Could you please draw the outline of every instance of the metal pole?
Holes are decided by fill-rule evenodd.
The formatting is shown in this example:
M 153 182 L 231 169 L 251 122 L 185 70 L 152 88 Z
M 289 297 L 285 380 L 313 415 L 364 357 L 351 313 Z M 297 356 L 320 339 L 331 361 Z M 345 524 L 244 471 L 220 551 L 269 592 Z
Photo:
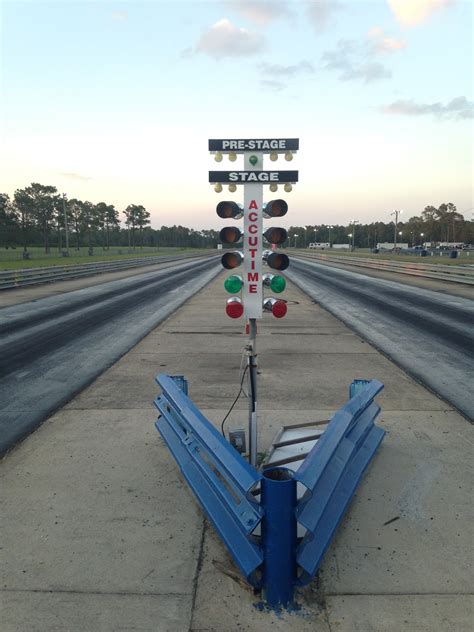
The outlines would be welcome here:
M 63 193 L 63 210 L 64 216 L 65 232 L 66 248 L 66 252 L 70 253 L 69 252 L 69 248 L 68 229 L 68 225 L 66 208 L 65 199 L 66 195 L 67 194 Z
M 293 472 L 287 468 L 275 467 L 263 471 L 261 500 L 264 516 L 262 522 L 262 546 L 264 554 L 263 579 L 264 596 L 270 608 L 288 607 L 293 601 L 293 597 L 296 580 L 296 551 L 297 525 L 295 515 L 295 508 L 297 500 L 296 485 Z
M 258 440 L 257 435 L 257 352 L 256 345 L 257 323 L 256 318 L 250 318 L 249 323 L 248 365 L 248 381 L 249 403 L 249 446 L 250 464 L 257 467 L 257 444 Z
M 396 210 L 390 215 L 395 215 L 395 219 L 394 236 L 394 253 L 396 253 L 397 247 L 397 232 L 398 216 L 399 212 L 400 211 Z

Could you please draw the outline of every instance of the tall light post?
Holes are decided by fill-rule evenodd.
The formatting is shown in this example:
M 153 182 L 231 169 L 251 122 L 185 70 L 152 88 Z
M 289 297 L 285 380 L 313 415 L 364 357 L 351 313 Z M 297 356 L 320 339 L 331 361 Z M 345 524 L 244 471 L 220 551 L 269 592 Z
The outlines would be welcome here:
M 353 235 L 354 234 L 350 233 L 348 234 L 349 240 L 349 244 L 350 246 L 351 239 Z
M 66 251 L 65 256 L 69 256 L 69 246 L 68 227 L 68 223 L 66 207 L 66 193 L 63 193 L 62 196 L 63 211 L 64 217 L 65 233 L 66 247 Z
M 329 231 L 329 235 L 328 239 L 329 243 L 329 248 L 331 248 L 331 229 L 334 227 L 331 225 L 328 226 Z
M 397 234 L 398 220 L 398 216 L 404 211 L 399 210 L 395 210 L 389 215 L 395 215 L 395 219 L 394 236 L 394 251 L 396 254 L 397 248 Z
M 351 226 L 352 224 L 352 251 L 355 251 L 355 232 L 356 224 L 358 224 L 360 222 L 356 220 L 352 220 L 350 223 Z
M 294 248 L 296 248 L 296 241 L 299 235 L 297 234 L 292 235 L 294 236 Z
M 88 244 L 89 244 L 88 248 L 88 252 L 89 256 L 92 256 L 93 254 L 92 241 L 92 224 L 90 223 L 87 224 L 88 228 Z
M 420 239 L 420 244 L 422 247 L 423 243 L 423 238 L 424 234 L 422 231 L 420 234 L 421 241 Z

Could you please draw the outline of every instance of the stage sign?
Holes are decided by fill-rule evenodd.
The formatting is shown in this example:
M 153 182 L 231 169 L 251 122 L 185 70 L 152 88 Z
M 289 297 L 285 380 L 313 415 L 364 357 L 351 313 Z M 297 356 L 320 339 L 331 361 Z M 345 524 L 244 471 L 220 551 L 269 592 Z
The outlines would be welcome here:
M 258 183 L 262 184 L 279 183 L 294 183 L 298 182 L 298 171 L 290 170 L 292 171 L 209 171 L 209 183 L 232 183 L 237 184 Z

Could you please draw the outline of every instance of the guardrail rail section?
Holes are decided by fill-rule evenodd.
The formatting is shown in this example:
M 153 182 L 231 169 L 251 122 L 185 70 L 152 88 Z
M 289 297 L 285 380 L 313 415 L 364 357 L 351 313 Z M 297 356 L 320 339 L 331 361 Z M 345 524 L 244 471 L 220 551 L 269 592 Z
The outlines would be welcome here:
M 153 256 L 102 262 L 62 265 L 0 271 L 0 290 L 7 290 L 25 286 L 42 284 L 78 278 L 93 276 L 99 274 L 149 266 L 205 256 L 203 253 L 193 254 Z
M 184 377 L 161 374 L 155 378 L 162 392 L 154 402 L 160 414 L 155 425 L 169 448 L 191 488 L 248 582 L 256 588 L 262 589 L 269 608 L 289 608 L 294 602 L 294 588 L 309 583 L 317 571 L 334 534 L 357 487 L 386 432 L 373 423 L 381 409 L 373 400 L 384 386 L 378 380 L 357 380 L 350 386 L 350 399 L 331 419 L 326 429 L 296 472 L 284 467 L 265 468 L 262 474 L 248 463 L 203 415 L 187 396 L 187 382 Z M 301 498 L 297 498 L 297 484 L 305 490 Z M 298 538 L 298 522 L 305 535 Z
M 474 285 L 474 266 L 471 264 L 455 265 L 451 266 L 440 264 L 426 264 L 411 262 L 397 262 L 393 260 L 374 259 L 359 257 L 348 257 L 331 254 L 313 253 L 298 253 L 298 257 L 302 259 L 316 261 L 320 260 L 329 264 L 332 262 L 356 267 L 369 268 L 434 279 L 470 285 Z

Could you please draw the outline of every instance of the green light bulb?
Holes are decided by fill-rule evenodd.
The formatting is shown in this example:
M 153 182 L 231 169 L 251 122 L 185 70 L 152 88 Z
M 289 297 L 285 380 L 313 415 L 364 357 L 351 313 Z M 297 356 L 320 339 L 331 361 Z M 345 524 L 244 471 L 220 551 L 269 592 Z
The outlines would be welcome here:
M 241 289 L 243 284 L 243 280 L 241 276 L 237 275 L 232 275 L 225 280 L 224 285 L 225 290 L 229 293 L 234 294 L 238 293 Z
M 278 275 L 274 275 L 272 279 L 271 278 L 270 286 L 272 290 L 276 293 L 280 293 L 285 290 L 286 285 L 286 281 L 283 277 Z

